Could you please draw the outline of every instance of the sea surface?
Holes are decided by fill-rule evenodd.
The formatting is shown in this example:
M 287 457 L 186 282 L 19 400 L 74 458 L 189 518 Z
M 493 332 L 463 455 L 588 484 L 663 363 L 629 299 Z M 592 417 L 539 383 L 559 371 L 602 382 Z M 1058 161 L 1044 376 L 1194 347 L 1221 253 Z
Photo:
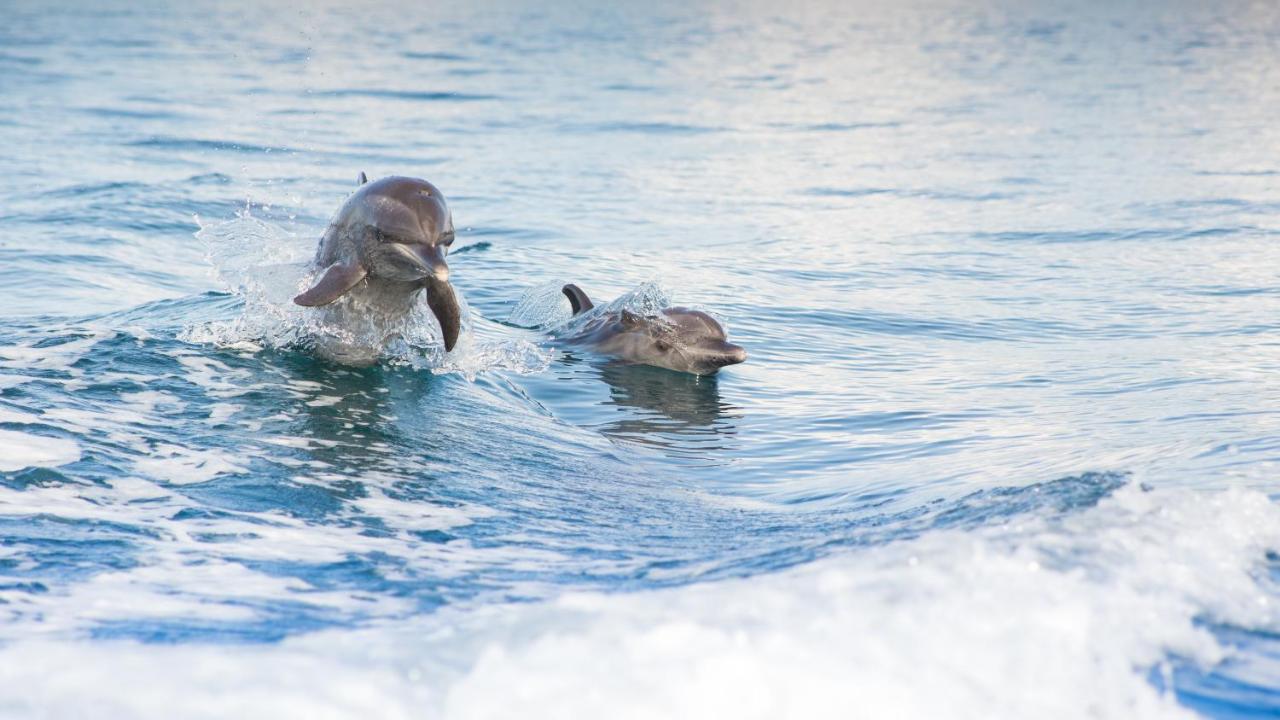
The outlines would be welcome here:
M 1096 718 L 1277 717 L 1280 705 L 1280 3 L 1050 1 L 265 3 L 245 1 L 51 3 L 4 0 L 0 15 L 0 718 Z M 315 314 L 288 301 L 306 283 L 317 239 L 361 173 L 426 177 L 446 193 L 459 232 L 448 263 L 468 318 L 457 350 L 445 354 L 429 315 L 372 368 L 340 368 L 308 352 Z M 690 305 L 718 315 L 750 359 L 707 379 L 619 363 L 550 341 L 570 312 L 558 289 L 566 281 L 626 308 Z

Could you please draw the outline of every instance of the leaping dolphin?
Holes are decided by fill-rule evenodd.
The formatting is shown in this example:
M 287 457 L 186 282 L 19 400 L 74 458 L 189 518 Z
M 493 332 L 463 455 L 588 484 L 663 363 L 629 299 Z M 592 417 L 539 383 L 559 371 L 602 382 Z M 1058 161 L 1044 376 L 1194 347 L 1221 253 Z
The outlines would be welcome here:
M 441 326 L 446 352 L 452 350 L 459 336 L 461 324 L 459 304 L 449 280 L 449 268 L 444 260 L 456 234 L 445 196 L 426 180 L 404 177 L 388 177 L 369 183 L 363 172 L 359 176 L 360 188 L 344 202 L 320 240 L 314 267 L 325 272 L 313 286 L 293 299 L 296 304 L 308 307 L 327 305 L 350 293 L 360 307 L 372 308 L 386 317 L 402 316 L 410 311 L 422 290 L 426 291 L 427 304 Z

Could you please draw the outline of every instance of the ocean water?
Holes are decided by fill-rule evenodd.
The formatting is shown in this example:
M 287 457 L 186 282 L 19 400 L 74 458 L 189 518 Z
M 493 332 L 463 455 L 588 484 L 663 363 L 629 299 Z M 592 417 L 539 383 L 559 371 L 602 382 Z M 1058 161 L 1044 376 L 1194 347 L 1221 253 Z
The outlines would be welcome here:
M 35 3 L 0 3 L 0 692 L 3 718 L 472 718 L 543 717 L 1248 718 L 1280 714 L 1280 379 L 1280 6 L 1273 3 L 963 1 L 547 3 Z M 446 355 L 428 315 L 373 368 L 339 368 L 307 351 L 316 315 L 291 304 L 322 229 L 362 172 L 427 177 L 448 195 L 459 235 L 449 265 L 468 312 L 460 347 Z M 556 289 L 566 281 L 635 309 L 678 303 L 713 311 L 751 358 L 708 379 L 620 364 L 550 342 L 570 310 Z

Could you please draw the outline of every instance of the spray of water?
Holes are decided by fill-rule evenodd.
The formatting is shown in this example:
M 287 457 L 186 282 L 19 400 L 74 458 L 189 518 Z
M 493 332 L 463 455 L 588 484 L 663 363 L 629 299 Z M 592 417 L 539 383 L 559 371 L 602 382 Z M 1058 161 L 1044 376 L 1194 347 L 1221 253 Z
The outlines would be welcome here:
M 591 310 L 573 317 L 568 302 L 560 290 L 565 282 L 555 281 L 536 286 L 526 291 L 508 318 L 511 324 L 542 329 L 559 336 L 571 334 L 598 318 L 625 310 L 646 317 L 661 318 L 661 310 L 672 305 L 672 295 L 656 281 L 649 281 L 607 303 L 599 303 Z
M 252 351 L 267 349 L 313 352 L 354 365 L 378 362 L 409 365 L 436 373 L 457 373 L 472 381 L 480 373 L 497 369 L 529 374 L 546 369 L 551 354 L 522 338 L 501 337 L 487 322 L 483 339 L 477 336 L 476 323 L 461 292 L 454 287 L 461 307 L 462 327 L 459 341 L 451 353 L 444 353 L 439 327 L 424 303 L 418 303 L 407 316 L 387 316 L 356 305 L 346 297 L 323 309 L 297 307 L 291 298 L 311 284 L 315 277 L 310 262 L 314 249 L 314 236 L 304 236 L 242 211 L 232 220 L 200 224 L 196 237 L 203 243 L 215 278 L 244 303 L 238 317 L 197 324 L 186 328 L 180 336 L 184 341 Z
M 608 302 L 598 303 L 589 311 L 573 316 L 568 302 L 561 290 L 565 283 L 558 281 L 541 284 L 526 291 L 510 315 L 509 324 L 541 329 L 557 337 L 566 338 L 581 334 L 605 318 L 626 311 L 651 319 L 656 324 L 674 326 L 661 311 L 675 305 L 672 293 L 656 281 L 651 280 L 640 284 L 632 290 Z M 695 308 L 709 314 L 728 331 L 728 324 L 720 314 L 701 308 Z

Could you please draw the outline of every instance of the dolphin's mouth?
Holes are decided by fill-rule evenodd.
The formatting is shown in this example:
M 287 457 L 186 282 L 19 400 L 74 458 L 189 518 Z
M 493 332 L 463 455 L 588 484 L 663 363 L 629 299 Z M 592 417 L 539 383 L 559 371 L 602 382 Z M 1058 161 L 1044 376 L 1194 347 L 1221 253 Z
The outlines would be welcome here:
M 716 355 L 711 358 L 711 363 L 715 368 L 719 368 L 744 362 L 747 358 L 747 354 L 745 349 L 732 343 L 724 342 L 721 347 L 717 349 Z
M 446 283 L 449 279 L 449 269 L 445 260 L 444 253 L 439 246 L 429 245 L 408 245 L 393 243 L 388 246 L 411 262 L 414 268 L 424 276 Z
M 461 316 L 460 307 L 452 286 L 448 282 L 439 280 L 434 276 L 428 276 L 422 281 L 427 293 L 427 302 L 430 309 L 437 320 L 441 328 L 446 351 L 452 351 L 459 337 L 461 326 Z

